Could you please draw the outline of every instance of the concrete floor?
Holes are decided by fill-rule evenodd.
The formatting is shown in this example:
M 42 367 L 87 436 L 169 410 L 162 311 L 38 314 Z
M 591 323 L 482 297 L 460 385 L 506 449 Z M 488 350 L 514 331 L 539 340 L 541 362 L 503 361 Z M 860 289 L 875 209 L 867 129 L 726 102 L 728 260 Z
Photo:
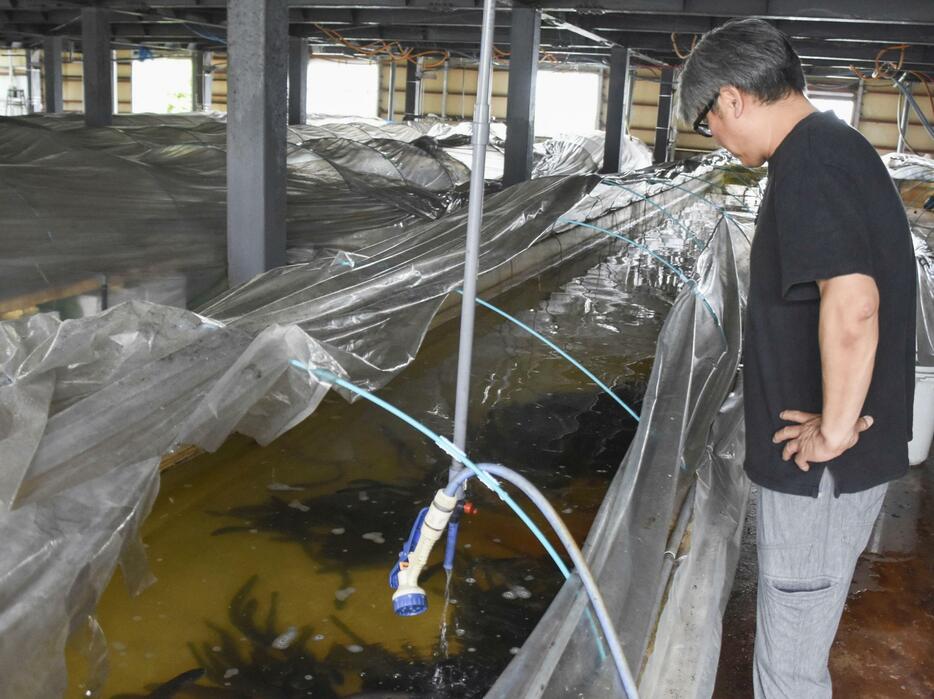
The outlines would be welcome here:
M 831 652 L 830 668 L 834 684 L 834 695 L 847 698 L 934 697 L 934 587 L 934 456 L 891 485 L 869 545 L 858 564 L 839 630 Z M 751 667 L 755 632 L 756 581 L 755 512 L 752 506 L 746 520 L 742 551 L 733 591 L 724 616 L 722 646 L 714 697 L 718 699 L 747 699 L 753 696 Z

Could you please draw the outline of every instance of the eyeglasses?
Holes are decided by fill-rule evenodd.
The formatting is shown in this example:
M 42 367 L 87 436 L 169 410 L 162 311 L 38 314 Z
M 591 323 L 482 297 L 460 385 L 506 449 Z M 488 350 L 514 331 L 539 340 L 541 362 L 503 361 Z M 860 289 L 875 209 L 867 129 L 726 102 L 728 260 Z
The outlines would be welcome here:
M 719 97 L 719 91 L 705 106 L 693 123 L 693 130 L 700 135 L 707 137 L 712 137 L 712 132 L 706 118 L 709 112 L 713 107 Z

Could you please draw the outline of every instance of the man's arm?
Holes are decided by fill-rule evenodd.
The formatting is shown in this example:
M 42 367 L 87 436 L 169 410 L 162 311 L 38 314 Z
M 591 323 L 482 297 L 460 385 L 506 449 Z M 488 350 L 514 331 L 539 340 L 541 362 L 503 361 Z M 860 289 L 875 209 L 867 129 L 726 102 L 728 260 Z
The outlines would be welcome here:
M 796 464 L 804 471 L 808 471 L 811 462 L 823 462 L 834 458 L 856 444 L 859 433 L 871 427 L 872 417 L 860 415 L 871 382 L 878 340 L 878 289 L 873 278 L 863 274 L 851 274 L 818 281 L 821 297 L 819 327 L 819 336 L 823 385 L 823 407 L 820 415 L 788 409 L 780 414 L 782 419 L 799 423 L 779 430 L 772 439 L 776 443 L 787 441 L 782 456 L 786 461 L 794 455 Z
M 855 435 L 854 427 L 859 417 L 871 382 L 878 340 L 878 319 L 879 297 L 878 289 L 872 277 L 861 274 L 852 274 L 817 282 L 821 293 L 819 332 L 823 386 L 823 406 L 821 432 L 828 444 L 843 451 L 852 445 L 851 440 Z

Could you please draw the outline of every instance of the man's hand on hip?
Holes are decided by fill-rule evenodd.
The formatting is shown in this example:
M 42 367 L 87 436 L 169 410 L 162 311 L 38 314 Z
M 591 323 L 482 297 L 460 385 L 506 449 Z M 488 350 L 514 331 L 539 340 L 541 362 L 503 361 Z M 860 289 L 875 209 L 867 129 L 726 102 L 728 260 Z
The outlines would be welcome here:
M 786 410 L 779 415 L 781 419 L 797 423 L 778 430 L 773 437 L 773 442 L 777 444 L 786 442 L 783 452 L 783 460 L 788 461 L 793 457 L 796 464 L 803 471 L 808 471 L 811 463 L 819 463 L 828 461 L 838 456 L 855 445 L 859 438 L 859 434 L 870 428 L 874 420 L 869 415 L 859 418 L 848 433 L 834 438 L 827 435 L 822 431 L 822 415 L 794 410 Z

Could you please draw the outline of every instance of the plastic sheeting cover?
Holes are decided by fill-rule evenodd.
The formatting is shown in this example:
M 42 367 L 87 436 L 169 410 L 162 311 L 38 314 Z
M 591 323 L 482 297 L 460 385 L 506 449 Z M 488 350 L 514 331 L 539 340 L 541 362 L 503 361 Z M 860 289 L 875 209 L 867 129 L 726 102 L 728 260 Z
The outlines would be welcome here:
M 65 639 L 78 628 L 94 627 L 91 613 L 119 558 L 133 590 L 147 583 L 135 533 L 155 496 L 158 458 L 180 444 L 194 444 L 213 451 L 234 430 L 265 444 L 313 412 L 329 388 L 289 365 L 290 358 L 325 368 L 375 389 L 410 363 L 440 302 L 462 282 L 464 216 L 434 222 L 370 254 L 370 261 L 351 267 L 321 262 L 282 268 L 263 275 L 212 305 L 227 324 L 182 309 L 131 301 L 93 316 L 63 322 L 46 313 L 0 324 L 0 530 L 4 537 L 0 565 L 0 695 L 28 698 L 60 695 L 65 686 L 62 652 Z M 593 185 L 591 177 L 542 179 L 488 198 L 480 258 L 484 272 L 504 263 L 532 244 Z M 92 676 L 102 668 L 98 633 L 91 635 Z M 36 648 L 24 658 L 21 648 Z
M 698 488 L 694 506 L 698 513 L 727 509 L 726 528 L 735 545 L 725 553 L 735 564 L 746 494 L 736 441 L 742 437 L 736 423 L 740 400 L 721 415 L 721 408 L 735 384 L 741 348 L 742 286 L 752 226 L 732 218 L 720 218 L 710 243 L 697 262 L 697 284 L 686 284 L 672 308 L 661 332 L 637 434 L 605 498 L 587 540 L 585 552 L 617 627 L 630 665 L 637 673 L 656 625 L 658 611 L 667 580 L 666 555 L 669 536 L 696 477 L 727 488 Z M 572 577 L 564 586 L 537 627 L 487 697 L 596 697 L 623 696 L 610 658 L 601 659 L 578 578 Z M 707 591 L 699 600 L 702 611 L 718 605 L 728 594 L 734 570 L 719 560 L 699 571 L 706 579 L 691 578 L 692 585 Z M 704 639 L 720 624 L 716 613 L 697 624 Z M 714 456 L 708 449 L 712 429 L 723 448 Z M 679 624 L 670 637 L 682 641 L 686 633 Z M 653 690 L 646 696 L 660 696 Z
M 291 357 L 341 373 L 362 385 L 377 389 L 411 361 L 442 298 L 462 282 L 465 215 L 460 213 L 415 226 L 394 238 L 362 245 L 354 255 L 339 253 L 268 272 L 206 307 L 218 319 L 152 303 L 129 302 L 88 318 L 62 321 L 46 313 L 0 324 L 0 474 L 0 526 L 6 536 L 0 566 L 0 689 L 14 688 L 17 697 L 56 695 L 65 684 L 61 655 L 64 639 L 79 629 L 96 629 L 90 612 L 119 559 L 134 590 L 148 581 L 135 534 L 153 499 L 157 458 L 181 443 L 214 449 L 234 430 L 266 443 L 312 412 L 328 388 L 288 365 Z M 669 228 L 671 223 L 638 195 L 604 184 L 593 189 L 593 177 L 541 178 L 486 198 L 480 261 L 485 272 L 514 258 L 547 233 L 559 233 L 579 247 L 599 244 L 603 237 L 568 224 L 553 225 L 561 214 L 626 231 L 648 225 Z M 682 208 L 693 194 L 653 183 L 652 195 Z M 92 678 L 103 670 L 99 630 L 86 641 Z M 24 592 L 25 580 L 52 580 L 41 599 Z M 24 658 L 19 650 L 35 639 L 46 639 L 48 645 Z

